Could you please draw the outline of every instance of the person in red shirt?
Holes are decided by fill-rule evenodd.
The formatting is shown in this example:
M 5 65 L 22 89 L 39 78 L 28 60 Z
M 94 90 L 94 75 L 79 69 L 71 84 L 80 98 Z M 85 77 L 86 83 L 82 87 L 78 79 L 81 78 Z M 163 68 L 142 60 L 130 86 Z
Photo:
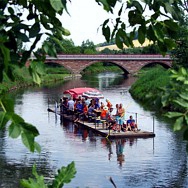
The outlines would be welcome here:
M 108 111 L 108 107 L 106 106 L 105 105 L 101 111 L 100 117 L 102 120 L 106 120 L 107 118 Z
M 107 104 L 106 105 L 108 108 L 109 111 L 112 107 L 112 106 L 111 102 L 107 99 L 106 100 Z

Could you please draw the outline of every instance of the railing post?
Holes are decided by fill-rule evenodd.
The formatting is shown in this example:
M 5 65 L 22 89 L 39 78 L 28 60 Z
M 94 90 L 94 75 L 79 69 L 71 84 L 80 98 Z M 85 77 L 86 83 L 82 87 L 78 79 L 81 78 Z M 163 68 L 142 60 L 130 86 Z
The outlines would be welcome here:
M 154 124 L 155 120 L 154 119 L 154 115 L 153 118 L 153 134 L 154 132 Z

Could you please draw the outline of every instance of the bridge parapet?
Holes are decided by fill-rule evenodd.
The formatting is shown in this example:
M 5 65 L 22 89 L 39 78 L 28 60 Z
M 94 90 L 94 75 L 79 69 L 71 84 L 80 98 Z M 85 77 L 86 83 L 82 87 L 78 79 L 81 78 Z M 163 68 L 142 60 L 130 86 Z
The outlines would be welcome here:
M 159 60 L 169 60 L 171 59 L 169 55 L 164 56 L 157 54 L 148 54 L 144 55 L 136 54 L 127 54 L 105 55 L 100 55 L 102 54 L 94 55 L 85 55 L 81 54 L 77 55 L 70 55 L 62 54 L 64 55 L 59 54 L 56 59 L 56 57 L 54 57 L 46 56 L 46 60 L 53 60 L 57 59 L 62 60 L 64 59 L 69 60 L 76 60 L 74 59 L 83 60 L 87 60 L 85 59 L 94 60 L 127 60 L 144 60 L 148 59 Z

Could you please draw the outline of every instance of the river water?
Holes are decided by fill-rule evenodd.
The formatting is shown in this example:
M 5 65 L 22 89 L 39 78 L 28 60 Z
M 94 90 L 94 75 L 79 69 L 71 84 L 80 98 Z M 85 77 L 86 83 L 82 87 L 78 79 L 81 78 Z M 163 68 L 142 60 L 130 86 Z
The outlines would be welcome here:
M 121 75 L 113 73 L 104 73 L 102 74 L 86 76 L 80 79 L 76 79 L 56 84 L 53 83 L 52 86 L 44 86 L 40 88 L 30 88 L 12 92 L 11 97 L 15 99 L 15 111 L 23 117 L 28 122 L 36 126 L 40 133 L 36 141 L 40 143 L 42 150 L 41 154 L 31 153 L 23 146 L 21 139 L 10 139 L 6 130 L 0 132 L 0 187 L 12 188 L 13 187 L 19 187 L 19 179 L 31 176 L 32 165 L 36 162 L 38 173 L 44 175 L 46 181 L 51 181 L 60 166 L 66 166 L 74 160 L 77 172 L 75 177 L 69 184 L 65 184 L 65 188 L 114 188 L 113 184 L 109 181 L 110 176 L 118 188 L 160 188 L 181 188 L 188 187 L 186 143 L 182 141 L 181 135 L 173 132 L 170 123 L 165 122 L 163 118 L 150 111 L 146 110 L 132 99 L 128 91 L 131 85 L 134 81 L 134 78 L 125 78 Z M 70 122 L 64 121 L 60 121 L 60 118 L 51 113 L 47 112 L 47 107 L 54 108 L 55 101 L 58 101 L 65 89 L 76 87 L 86 87 L 84 86 L 95 87 L 101 90 L 105 96 L 104 103 L 106 98 L 110 99 L 113 105 L 117 103 L 122 103 L 126 110 L 126 117 L 137 114 L 138 128 L 149 131 L 154 131 L 156 135 L 155 138 L 139 139 L 124 139 L 108 140 L 92 133 L 84 129 L 79 129 Z

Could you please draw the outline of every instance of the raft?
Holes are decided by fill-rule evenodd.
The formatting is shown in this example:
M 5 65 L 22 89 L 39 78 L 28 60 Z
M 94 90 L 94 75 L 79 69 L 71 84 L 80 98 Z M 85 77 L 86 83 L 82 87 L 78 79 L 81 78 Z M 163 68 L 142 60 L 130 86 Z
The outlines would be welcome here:
M 99 123 L 91 122 L 80 120 L 74 123 L 89 129 L 98 134 L 104 137 L 113 138 L 151 138 L 155 137 L 155 133 L 153 132 L 143 130 L 133 131 L 128 131 L 124 132 L 120 131 L 121 132 L 116 132 L 112 130 L 107 129 L 107 128 L 104 123 L 100 122 Z M 61 118 L 65 119 L 69 121 L 74 121 L 75 117 L 75 116 L 73 113 L 72 115 L 62 114 L 53 110 L 48 108 L 48 112 L 52 112 L 57 114 L 61 116 Z

